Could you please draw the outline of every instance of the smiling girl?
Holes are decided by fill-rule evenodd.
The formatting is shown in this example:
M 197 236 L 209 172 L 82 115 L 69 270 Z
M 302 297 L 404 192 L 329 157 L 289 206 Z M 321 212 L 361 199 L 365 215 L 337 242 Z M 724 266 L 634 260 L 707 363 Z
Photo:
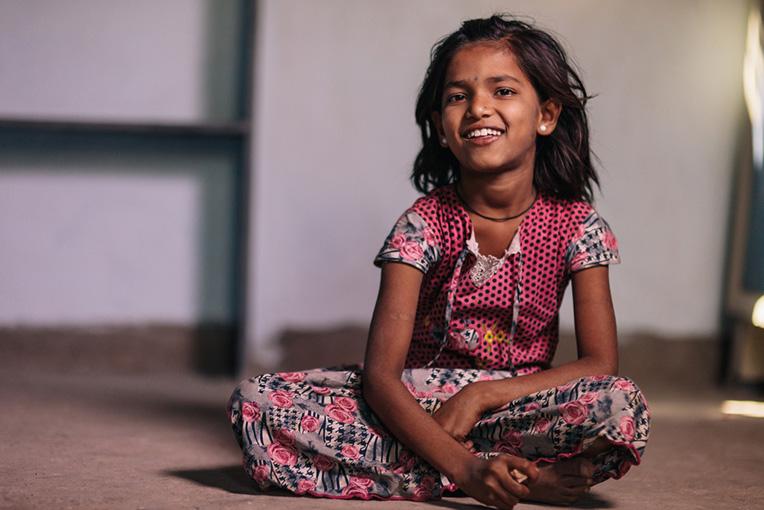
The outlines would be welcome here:
M 648 438 L 649 414 L 643 395 L 631 379 L 618 377 L 616 324 L 609 287 L 608 265 L 621 262 L 613 231 L 591 205 L 598 177 L 591 163 L 585 89 L 558 42 L 547 33 L 508 16 L 470 20 L 436 45 L 417 101 L 416 116 L 424 140 L 411 177 L 417 189 L 425 194 L 399 217 L 374 262 L 382 268 L 380 289 L 372 321 L 363 368 L 264 374 L 242 382 L 231 397 L 228 410 L 237 440 L 244 451 L 244 468 L 261 486 L 276 485 L 300 494 L 338 498 L 431 499 L 459 489 L 485 504 L 509 509 L 521 499 L 570 504 L 597 483 L 624 475 L 631 465 L 639 463 Z M 572 281 L 578 360 L 555 367 L 550 366 L 557 344 L 560 303 L 568 283 Z

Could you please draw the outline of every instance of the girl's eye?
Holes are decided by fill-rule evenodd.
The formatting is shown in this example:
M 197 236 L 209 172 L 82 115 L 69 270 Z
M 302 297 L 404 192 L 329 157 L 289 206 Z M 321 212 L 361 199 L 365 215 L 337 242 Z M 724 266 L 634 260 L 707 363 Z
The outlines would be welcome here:
M 451 103 L 464 99 L 465 95 L 460 93 L 461 94 L 453 94 L 447 97 L 446 100 L 447 103 Z
M 515 93 L 512 89 L 506 88 L 501 88 L 497 90 L 497 94 L 501 96 L 507 96 L 514 95 Z

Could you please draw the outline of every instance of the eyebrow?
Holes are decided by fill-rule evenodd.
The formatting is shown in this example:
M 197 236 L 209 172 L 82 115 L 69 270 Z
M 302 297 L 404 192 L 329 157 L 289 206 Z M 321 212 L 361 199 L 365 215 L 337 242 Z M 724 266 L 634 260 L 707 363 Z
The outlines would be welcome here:
M 514 81 L 520 84 L 522 83 L 519 79 L 513 76 L 509 75 L 500 75 L 487 78 L 486 81 L 492 83 L 496 83 L 506 81 Z M 468 80 L 454 80 L 446 83 L 444 88 L 456 87 L 459 88 L 468 88 Z

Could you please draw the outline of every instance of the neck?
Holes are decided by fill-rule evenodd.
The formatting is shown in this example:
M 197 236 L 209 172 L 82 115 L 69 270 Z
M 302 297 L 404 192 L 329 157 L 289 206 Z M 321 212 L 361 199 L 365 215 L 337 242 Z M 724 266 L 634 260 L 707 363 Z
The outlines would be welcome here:
M 463 198 L 474 209 L 483 214 L 494 216 L 510 216 L 522 211 L 530 204 L 534 197 L 533 178 L 532 166 L 530 169 L 519 169 L 515 171 L 490 174 L 466 171 L 462 171 L 457 185 Z

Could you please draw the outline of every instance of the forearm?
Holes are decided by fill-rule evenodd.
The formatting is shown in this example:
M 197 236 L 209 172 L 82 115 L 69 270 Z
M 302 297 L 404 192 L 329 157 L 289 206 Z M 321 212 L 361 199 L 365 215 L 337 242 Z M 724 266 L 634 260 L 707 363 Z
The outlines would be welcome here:
M 583 377 L 597 375 L 610 374 L 615 375 L 615 370 L 596 358 L 584 357 L 577 360 L 533 374 L 505 379 L 472 383 L 480 385 L 480 391 L 475 392 L 481 397 L 481 407 L 487 411 L 500 407 L 511 401 L 539 391 L 562 385 L 572 380 Z
M 452 481 L 458 480 L 465 467 L 474 458 L 468 450 L 453 438 L 419 405 L 399 379 L 388 378 L 371 381 L 364 377 L 364 398 L 375 413 L 396 438 Z

